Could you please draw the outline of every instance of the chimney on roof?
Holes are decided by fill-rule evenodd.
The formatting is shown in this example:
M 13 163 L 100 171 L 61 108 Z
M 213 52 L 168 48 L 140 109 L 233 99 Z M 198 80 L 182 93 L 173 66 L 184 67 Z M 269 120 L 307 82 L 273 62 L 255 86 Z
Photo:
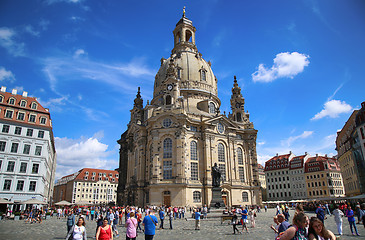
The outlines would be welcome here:
M 292 154 L 292 151 L 289 151 L 289 154 Z
M 24 91 L 23 92 L 22 96 L 25 97 L 27 97 L 28 93 L 29 92 Z
M 2 92 L 6 92 L 6 87 L 2 86 L 0 91 Z
M 12 89 L 12 94 L 15 95 L 17 94 L 17 89 Z

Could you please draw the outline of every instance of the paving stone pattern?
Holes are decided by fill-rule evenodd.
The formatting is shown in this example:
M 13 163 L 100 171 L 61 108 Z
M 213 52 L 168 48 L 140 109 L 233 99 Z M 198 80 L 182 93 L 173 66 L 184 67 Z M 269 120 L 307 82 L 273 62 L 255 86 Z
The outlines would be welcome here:
M 220 219 L 215 216 L 218 214 L 208 214 L 208 219 L 201 220 L 201 230 L 195 230 L 195 222 L 192 218 L 189 212 L 188 220 L 182 219 L 173 220 L 173 230 L 168 229 L 170 224 L 167 218 L 164 223 L 165 229 L 156 230 L 155 240 L 161 240 L 186 239 L 193 240 L 214 240 L 223 239 L 234 240 L 238 239 L 253 240 L 274 240 L 274 234 L 270 227 L 273 223 L 272 218 L 275 212 L 275 209 L 269 209 L 267 213 L 263 212 L 257 214 L 256 223 L 256 228 L 249 228 L 249 233 L 238 234 L 234 235 L 232 225 L 228 225 L 228 221 L 222 224 L 220 223 Z M 65 239 L 66 233 L 66 223 L 65 219 L 58 219 L 54 217 L 39 224 L 30 224 L 23 221 L 5 220 L 0 221 L 0 239 L 15 240 L 32 240 Z M 365 230 L 362 224 L 357 224 L 358 229 L 361 236 L 352 236 L 347 219 L 343 218 L 343 230 L 344 234 L 339 240 L 365 239 Z M 96 222 L 87 221 L 87 226 L 88 239 L 93 239 L 95 236 Z M 333 217 L 329 216 L 325 223 L 326 227 L 337 234 L 336 226 Z M 117 226 L 121 235 L 113 239 L 125 239 L 125 230 L 124 226 Z M 143 233 L 139 232 L 137 239 L 144 239 Z M 290 215 L 293 216 L 295 210 L 290 210 Z M 314 213 L 308 213 L 309 217 L 314 216 Z M 240 226 L 237 227 L 241 230 Z

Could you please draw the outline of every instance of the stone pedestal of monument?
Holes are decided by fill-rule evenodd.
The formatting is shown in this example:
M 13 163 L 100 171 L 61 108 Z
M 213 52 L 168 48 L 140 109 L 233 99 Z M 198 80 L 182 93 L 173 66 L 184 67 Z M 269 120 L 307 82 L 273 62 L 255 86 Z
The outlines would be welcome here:
M 217 208 L 221 207 L 225 207 L 224 200 L 223 202 L 222 196 L 221 187 L 213 187 L 212 190 L 212 199 L 210 205 L 210 207 L 217 207 Z

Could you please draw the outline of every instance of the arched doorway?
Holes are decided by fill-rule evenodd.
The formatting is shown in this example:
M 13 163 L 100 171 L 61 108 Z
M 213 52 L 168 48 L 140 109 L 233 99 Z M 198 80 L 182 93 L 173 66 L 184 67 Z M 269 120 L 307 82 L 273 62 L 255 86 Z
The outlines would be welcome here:
M 163 194 L 163 205 L 167 206 L 171 206 L 171 195 L 170 191 L 164 191 Z

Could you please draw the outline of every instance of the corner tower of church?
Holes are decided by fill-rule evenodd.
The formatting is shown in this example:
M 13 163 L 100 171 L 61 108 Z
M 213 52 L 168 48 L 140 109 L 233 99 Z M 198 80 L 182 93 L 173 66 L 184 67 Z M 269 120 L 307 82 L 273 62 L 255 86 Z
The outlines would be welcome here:
M 118 204 L 145 206 L 150 205 L 196 206 L 210 205 L 212 199 L 212 166 L 217 165 L 221 174 L 221 186 L 222 199 L 226 206 L 239 205 L 252 205 L 261 203 L 260 187 L 257 172 L 257 165 L 256 142 L 257 133 L 249 119 L 249 115 L 244 109 L 244 100 L 235 76 L 232 91 L 231 103 L 232 113 L 228 117 L 220 113 L 221 100 L 218 98 L 217 79 L 213 73 L 210 62 L 205 61 L 196 46 L 196 29 L 193 25 L 192 21 L 187 18 L 185 12 L 173 31 L 173 38 L 174 46 L 168 59 L 161 58 L 161 66 L 155 77 L 153 99 L 144 106 L 141 97 L 139 88 L 131 113 L 131 119 L 126 130 L 118 141 L 120 145 L 120 174 L 118 190 Z

